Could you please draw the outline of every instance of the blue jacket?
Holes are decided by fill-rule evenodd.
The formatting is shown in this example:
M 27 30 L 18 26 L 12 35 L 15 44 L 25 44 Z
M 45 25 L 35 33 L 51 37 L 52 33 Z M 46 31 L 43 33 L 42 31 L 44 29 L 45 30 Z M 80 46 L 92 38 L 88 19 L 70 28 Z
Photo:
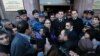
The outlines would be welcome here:
M 29 24 L 32 28 L 32 30 L 38 31 L 43 27 L 42 23 L 41 23 L 38 21 L 34 19 L 30 19 L 28 22 Z
M 21 34 L 17 33 L 11 44 L 11 48 L 10 53 L 11 51 L 11 56 L 34 56 L 34 49 L 32 45 L 30 43 L 29 38 L 28 40 L 27 36 L 22 36 Z
M 81 18 L 83 21 L 84 25 L 91 25 L 92 24 L 92 20 L 91 19 L 93 18 L 87 19 L 89 18 Z

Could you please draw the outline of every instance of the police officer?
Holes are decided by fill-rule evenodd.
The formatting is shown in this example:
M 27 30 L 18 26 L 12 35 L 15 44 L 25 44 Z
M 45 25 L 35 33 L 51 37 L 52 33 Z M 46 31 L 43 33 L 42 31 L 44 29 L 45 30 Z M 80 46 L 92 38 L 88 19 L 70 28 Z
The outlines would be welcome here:
M 18 10 L 19 18 L 20 16 L 21 20 L 29 21 L 27 20 L 29 19 L 27 15 L 27 11 L 25 10 Z

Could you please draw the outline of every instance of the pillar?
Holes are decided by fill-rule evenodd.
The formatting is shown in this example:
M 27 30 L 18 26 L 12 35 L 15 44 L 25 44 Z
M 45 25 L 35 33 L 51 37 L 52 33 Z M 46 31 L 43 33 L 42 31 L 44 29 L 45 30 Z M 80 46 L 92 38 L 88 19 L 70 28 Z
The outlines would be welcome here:
M 93 10 L 93 0 L 74 0 L 74 9 L 78 10 L 79 14 L 79 16 L 82 15 L 83 11 L 86 10 Z
M 2 0 L 0 0 L 0 13 L 1 19 L 5 19 L 5 13 L 3 4 Z
M 35 10 L 39 10 L 40 8 L 39 7 L 40 3 L 39 5 L 39 0 L 23 0 L 24 4 L 24 8 L 27 10 L 27 14 L 31 19 L 32 17 L 32 11 Z

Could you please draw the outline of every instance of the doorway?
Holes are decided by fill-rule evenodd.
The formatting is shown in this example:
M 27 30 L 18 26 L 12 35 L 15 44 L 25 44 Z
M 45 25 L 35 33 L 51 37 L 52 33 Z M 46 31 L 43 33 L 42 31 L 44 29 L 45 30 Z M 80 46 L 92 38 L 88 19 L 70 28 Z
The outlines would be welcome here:
M 48 18 L 52 13 L 55 14 L 59 11 L 60 11 L 60 10 L 65 12 L 71 9 L 71 6 L 67 5 L 62 5 L 64 6 L 58 5 L 45 5 L 44 8 L 44 12 L 45 10 L 48 14 Z

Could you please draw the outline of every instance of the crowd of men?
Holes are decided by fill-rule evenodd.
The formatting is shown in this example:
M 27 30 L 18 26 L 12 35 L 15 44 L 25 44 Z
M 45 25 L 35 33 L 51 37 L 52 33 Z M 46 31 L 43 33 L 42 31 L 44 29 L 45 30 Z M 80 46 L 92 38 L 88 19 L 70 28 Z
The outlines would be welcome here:
M 17 22 L 12 23 L 10 20 L 6 19 L 0 19 L 0 56 L 100 56 L 100 18 L 97 14 L 97 16 L 94 16 L 94 12 L 91 10 L 86 10 L 84 11 L 82 16 L 79 16 L 77 10 L 68 10 L 67 12 L 59 11 L 57 13 L 53 13 L 48 17 L 44 14 L 46 13 L 37 10 L 33 10 L 32 12 L 33 18 L 29 18 L 27 15 L 27 11 L 25 10 L 18 10 L 18 16 L 16 16 L 15 21 Z

